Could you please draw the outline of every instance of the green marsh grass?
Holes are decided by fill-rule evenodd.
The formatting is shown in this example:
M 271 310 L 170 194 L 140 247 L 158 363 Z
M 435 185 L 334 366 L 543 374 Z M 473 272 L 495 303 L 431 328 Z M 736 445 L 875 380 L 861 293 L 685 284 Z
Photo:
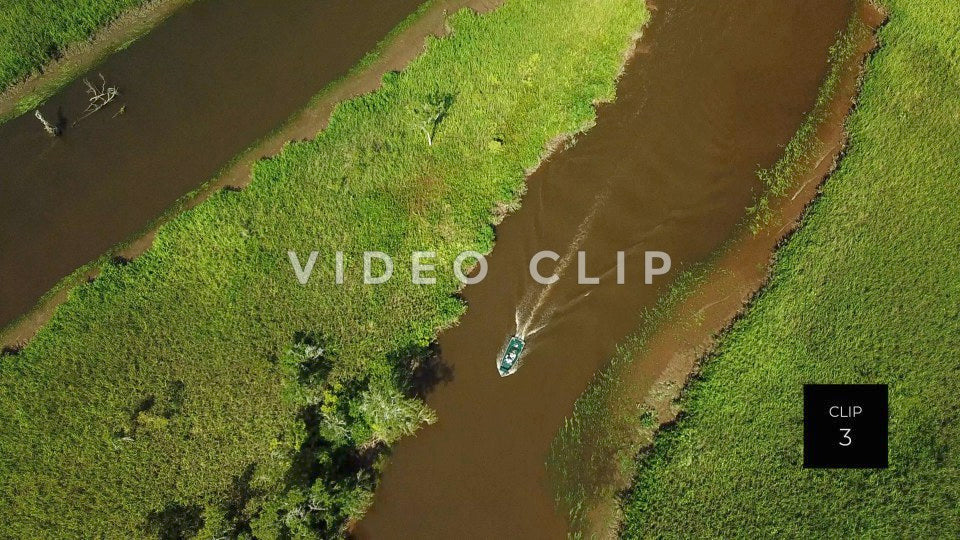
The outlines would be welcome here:
M 126 9 L 144 4 L 146 0 L 71 0 L 56 2 L 33 0 L 12 0 L 3 3 L 0 9 L 0 89 L 5 88 L 56 58 L 70 45 L 89 39 L 95 32 L 114 19 Z
M 144 5 L 148 0 L 69 0 L 54 2 L 39 0 L 9 0 L 0 3 L 0 91 L 43 68 L 52 60 L 59 58 L 69 46 L 84 42 L 126 10 Z
M 795 178 L 805 170 L 812 168 L 814 158 L 822 153 L 822 143 L 816 135 L 817 126 L 823 122 L 829 112 L 830 100 L 835 92 L 847 60 L 856 53 L 856 48 L 872 30 L 860 17 L 853 17 L 845 30 L 829 51 L 830 70 L 821 85 L 816 102 L 795 134 L 787 144 L 780 159 L 769 169 L 760 169 L 757 173 L 766 190 L 748 211 L 754 217 L 750 227 L 756 232 L 766 223 L 770 216 L 769 204 L 771 199 L 784 195 Z
M 631 478 L 638 445 L 649 441 L 657 426 L 655 411 L 636 401 L 636 392 L 631 391 L 633 381 L 624 373 L 654 331 L 670 317 L 675 307 L 705 276 L 708 263 L 682 271 L 654 308 L 643 311 L 641 329 L 618 346 L 608 365 L 596 374 L 586 390 L 575 402 L 573 413 L 567 418 L 551 445 L 547 465 L 558 508 L 566 515 L 572 532 L 577 536 L 585 534 L 591 529 L 590 513 L 597 505 L 616 497 L 616 491 L 624 478 Z

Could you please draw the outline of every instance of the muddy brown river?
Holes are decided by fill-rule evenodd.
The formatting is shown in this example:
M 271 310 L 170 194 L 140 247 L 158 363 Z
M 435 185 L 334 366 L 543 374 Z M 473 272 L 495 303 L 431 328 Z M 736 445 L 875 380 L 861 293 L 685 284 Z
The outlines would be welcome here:
M 620 84 L 616 103 L 600 106 L 597 124 L 571 148 L 558 153 L 530 177 L 522 208 L 500 225 L 486 280 L 463 290 L 469 308 L 459 325 L 439 337 L 439 354 L 453 376 L 427 397 L 440 421 L 396 445 L 369 514 L 352 531 L 361 538 L 563 538 L 566 522 L 555 510 L 545 462 L 551 440 L 596 371 L 609 359 L 617 343 L 636 330 L 642 309 L 653 306 L 669 279 L 643 285 L 643 251 L 660 250 L 671 254 L 675 273 L 685 265 L 702 261 L 730 236 L 761 188 L 755 171 L 773 164 L 815 101 L 819 85 L 827 71 L 827 51 L 854 12 L 853 3 L 836 0 L 726 0 L 718 2 L 660 1 Z M 599 285 L 578 285 L 576 256 L 552 288 L 535 284 L 527 271 L 531 256 L 542 249 L 565 255 L 585 251 L 587 275 L 602 277 Z M 520 328 L 526 331 L 528 347 L 518 373 L 501 379 L 494 366 L 506 339 Z M 616 251 L 626 251 L 625 285 L 616 284 Z
M 341 1 L 291 0 L 206 0 L 187 6 L 125 50 L 110 57 L 85 77 L 99 85 L 98 73 L 122 92 L 115 102 L 73 126 L 88 104 L 81 79 L 67 86 L 40 108 L 49 120 L 63 119 L 63 137 L 50 138 L 31 113 L 0 125 L 0 328 L 30 309 L 43 294 L 66 275 L 141 231 L 179 198 L 207 180 L 240 151 L 281 124 L 327 84 L 342 76 L 424 0 L 361 0 Z

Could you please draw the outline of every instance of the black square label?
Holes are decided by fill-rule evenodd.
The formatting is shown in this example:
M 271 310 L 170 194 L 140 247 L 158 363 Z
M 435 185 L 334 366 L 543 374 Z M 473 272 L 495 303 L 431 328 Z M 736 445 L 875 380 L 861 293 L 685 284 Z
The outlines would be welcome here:
M 886 468 L 888 464 L 888 394 L 887 385 L 831 384 L 806 384 L 804 388 L 804 468 Z

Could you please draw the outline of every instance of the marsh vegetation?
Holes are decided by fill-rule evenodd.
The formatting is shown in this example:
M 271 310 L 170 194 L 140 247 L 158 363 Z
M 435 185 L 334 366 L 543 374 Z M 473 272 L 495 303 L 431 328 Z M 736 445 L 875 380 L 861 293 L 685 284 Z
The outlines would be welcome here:
M 0 7 L 0 92 L 31 74 L 42 69 L 47 63 L 60 57 L 69 46 L 85 41 L 104 26 L 128 9 L 143 5 L 147 0 L 69 0 L 54 2 L 39 0 L 18 0 L 3 3 Z

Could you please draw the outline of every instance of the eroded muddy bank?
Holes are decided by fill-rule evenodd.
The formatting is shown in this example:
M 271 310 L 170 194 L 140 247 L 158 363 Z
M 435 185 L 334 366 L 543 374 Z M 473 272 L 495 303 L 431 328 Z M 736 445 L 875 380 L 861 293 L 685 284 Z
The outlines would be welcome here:
M 763 2 L 759 0 L 732 0 L 709 5 L 661 2 L 618 86 L 617 101 L 599 107 L 597 124 L 574 145 L 548 160 L 530 177 L 522 208 L 502 222 L 485 281 L 463 290 L 469 307 L 459 326 L 440 335 L 439 352 L 451 378 L 427 398 L 438 413 L 439 422 L 397 445 L 369 514 L 354 530 L 359 537 L 562 537 L 567 529 L 563 516 L 557 515 L 544 464 L 551 441 L 578 397 L 615 348 L 639 324 L 642 308 L 653 306 L 669 280 L 645 287 L 641 275 L 644 250 L 666 250 L 678 267 L 703 261 L 728 239 L 762 189 L 755 170 L 773 165 L 813 104 L 827 69 L 828 49 L 854 9 L 848 2 Z M 598 286 L 576 285 L 576 263 L 548 291 L 532 282 L 527 267 L 533 253 L 547 249 L 563 254 L 581 250 L 589 253 L 588 274 L 602 277 Z M 524 327 L 529 342 L 523 365 L 516 374 L 501 380 L 495 368 L 497 356 L 507 337 Z M 618 286 L 615 279 L 616 251 L 626 251 L 627 283 Z

